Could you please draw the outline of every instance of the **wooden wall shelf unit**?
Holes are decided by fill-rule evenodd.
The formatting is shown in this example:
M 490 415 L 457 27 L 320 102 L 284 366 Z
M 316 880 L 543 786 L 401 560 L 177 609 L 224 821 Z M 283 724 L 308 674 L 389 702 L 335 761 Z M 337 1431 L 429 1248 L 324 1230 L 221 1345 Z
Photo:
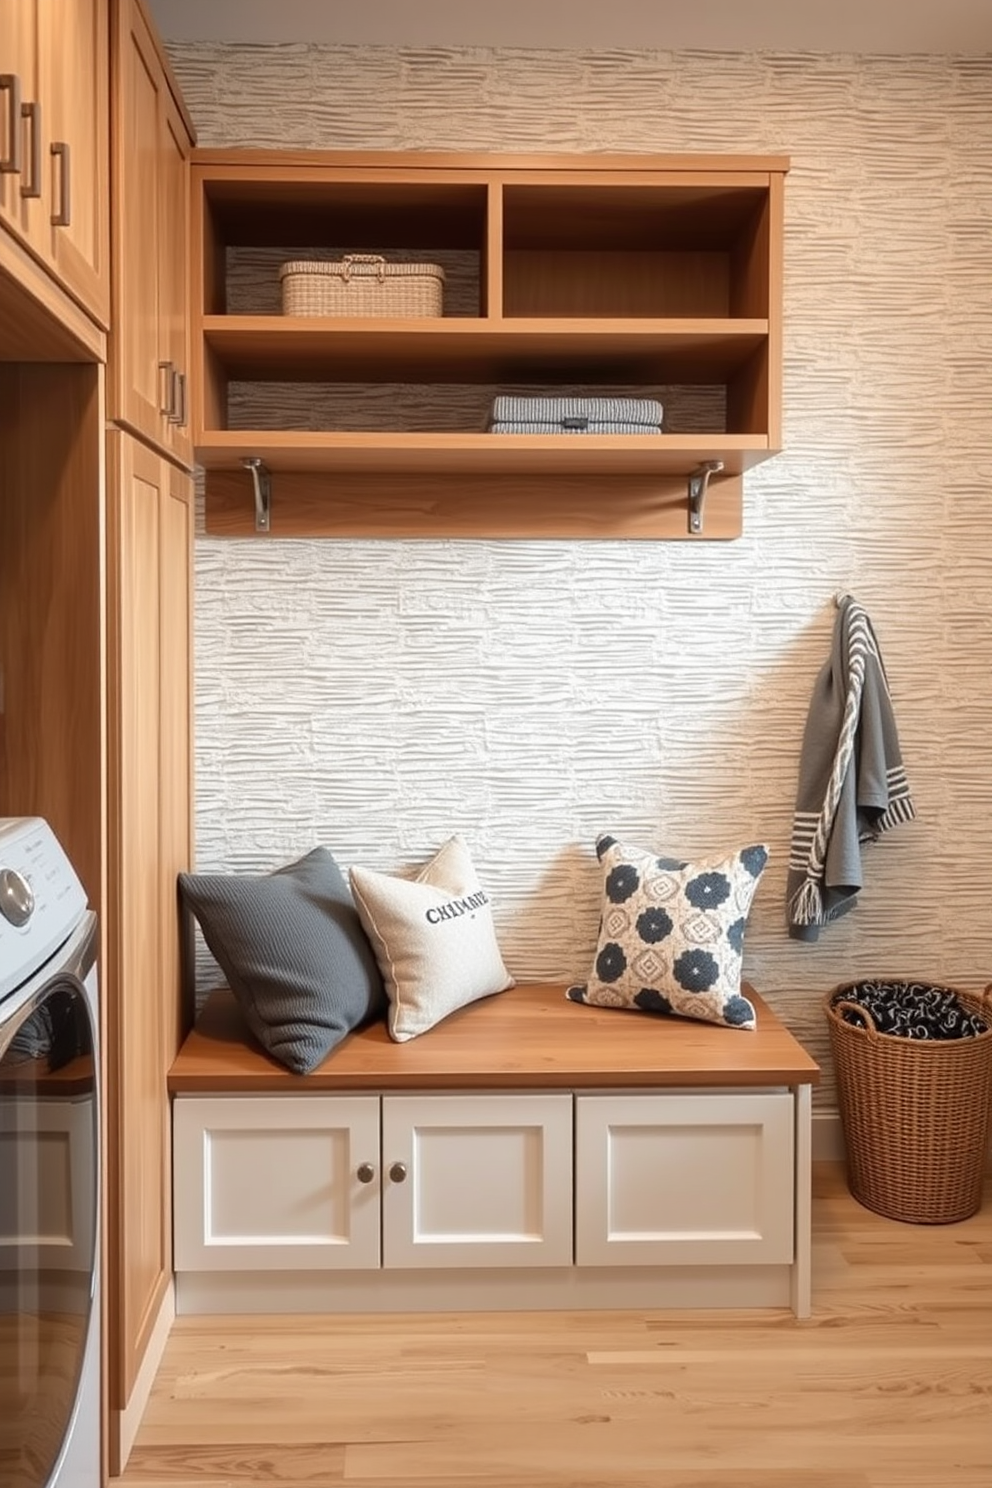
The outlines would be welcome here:
M 196 150 L 192 162 L 192 408 L 196 459 L 206 469 L 207 530 L 225 535 L 733 538 L 742 532 L 742 473 L 781 447 L 782 197 L 787 157 L 661 156 L 525 156 Z M 458 300 L 436 319 L 312 318 L 280 314 L 276 283 L 280 258 L 339 258 L 349 252 L 458 262 Z M 496 435 L 486 432 L 485 412 L 494 394 L 515 393 L 657 397 L 666 407 L 662 433 L 646 435 Z M 274 384 L 324 385 L 343 412 L 286 418 L 268 409 L 266 392 Z M 260 309 L 230 287 L 245 257 L 270 275 Z M 388 411 L 373 427 L 355 415 L 365 389 Z M 415 414 L 403 411 L 403 396 L 412 389 Z

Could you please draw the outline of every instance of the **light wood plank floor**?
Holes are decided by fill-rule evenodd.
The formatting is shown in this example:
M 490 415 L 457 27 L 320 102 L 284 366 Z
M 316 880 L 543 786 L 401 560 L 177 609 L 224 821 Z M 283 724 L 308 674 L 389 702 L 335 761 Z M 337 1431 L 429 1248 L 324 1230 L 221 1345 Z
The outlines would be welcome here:
M 850 1199 L 839 1167 L 816 1171 L 814 1213 L 814 1317 L 800 1323 L 788 1314 L 615 1312 L 422 1315 L 418 1316 L 178 1319 L 121 1488 L 239 1488 L 250 1483 L 312 1488 L 352 1483 L 364 1488 L 864 1488 L 992 1488 L 992 1188 L 978 1217 L 946 1228 L 909 1226 L 875 1217 Z

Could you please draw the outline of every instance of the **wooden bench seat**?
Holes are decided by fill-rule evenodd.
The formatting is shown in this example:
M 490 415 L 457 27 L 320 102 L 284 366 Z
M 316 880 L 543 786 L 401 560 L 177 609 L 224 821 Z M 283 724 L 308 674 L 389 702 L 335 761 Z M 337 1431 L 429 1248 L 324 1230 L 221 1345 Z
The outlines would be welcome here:
M 396 1044 L 383 1021 L 348 1035 L 312 1074 L 291 1074 L 254 1043 L 230 991 L 212 992 L 172 1066 L 177 1310 L 182 1313 L 613 1307 L 790 1307 L 800 1317 L 810 1313 L 811 1092 L 819 1067 L 762 999 L 747 986 L 758 1017 L 755 1031 L 570 1003 L 561 983 L 530 983 L 470 1004 L 414 1040 Z
M 757 1012 L 757 1029 L 746 1031 L 688 1020 L 573 1004 L 565 999 L 565 984 L 522 984 L 457 1011 L 424 1035 L 403 1044 L 392 1042 L 383 1021 L 348 1035 L 313 1073 L 294 1075 L 265 1053 L 250 1035 L 232 994 L 225 989 L 211 993 L 169 1072 L 168 1087 L 172 1094 L 340 1092 L 379 1089 L 549 1089 L 673 1087 L 711 1088 L 814 1085 L 820 1077 L 816 1063 L 754 990 L 744 987 Z

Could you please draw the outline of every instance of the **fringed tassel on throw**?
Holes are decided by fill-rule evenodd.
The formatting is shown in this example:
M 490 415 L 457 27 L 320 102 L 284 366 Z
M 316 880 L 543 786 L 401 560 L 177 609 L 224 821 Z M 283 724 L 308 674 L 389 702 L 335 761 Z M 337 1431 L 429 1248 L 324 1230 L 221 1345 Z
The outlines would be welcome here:
M 790 916 L 793 923 L 800 925 L 817 925 L 823 923 L 822 897 L 820 884 L 815 880 L 807 877 L 790 902 Z

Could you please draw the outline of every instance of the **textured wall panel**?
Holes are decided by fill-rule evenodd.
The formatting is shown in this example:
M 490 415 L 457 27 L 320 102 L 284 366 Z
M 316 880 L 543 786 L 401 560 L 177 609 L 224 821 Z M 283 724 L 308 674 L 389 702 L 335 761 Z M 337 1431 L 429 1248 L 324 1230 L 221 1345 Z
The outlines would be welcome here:
M 494 901 L 505 957 L 518 976 L 580 976 L 595 944 L 599 880 L 591 843 L 602 829 L 685 856 L 764 839 L 772 858 L 753 907 L 745 970 L 818 1057 L 827 1056 L 820 996 L 838 981 L 868 974 L 931 976 L 975 987 L 992 977 L 987 848 L 992 810 L 992 596 L 989 555 L 992 377 L 992 60 L 332 48 L 175 46 L 170 53 L 204 144 L 283 147 L 786 152 L 794 163 L 786 184 L 784 453 L 745 477 L 745 536 L 733 544 L 256 541 L 197 540 L 197 833 L 199 866 L 243 871 L 274 865 L 324 841 L 342 860 L 396 870 L 420 864 L 454 829 L 464 831 Z M 867 851 L 860 907 L 809 947 L 785 936 L 783 894 L 799 749 L 812 683 L 828 652 L 836 590 L 853 591 L 876 621 L 919 817 Z M 299 419 L 326 417 L 299 402 Z

